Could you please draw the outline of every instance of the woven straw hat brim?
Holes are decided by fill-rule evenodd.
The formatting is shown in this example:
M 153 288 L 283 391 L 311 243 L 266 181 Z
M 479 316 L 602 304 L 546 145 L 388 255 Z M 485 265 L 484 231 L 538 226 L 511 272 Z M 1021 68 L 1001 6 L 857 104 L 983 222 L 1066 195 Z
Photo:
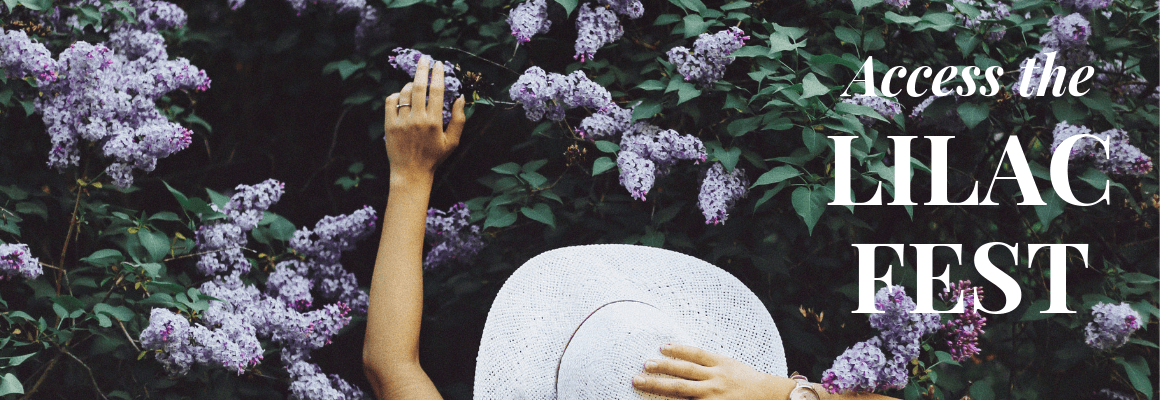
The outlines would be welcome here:
M 557 369 L 566 345 L 581 323 L 603 305 L 626 300 L 650 305 L 683 329 L 681 337 L 690 337 L 693 345 L 740 361 L 760 371 L 781 376 L 787 373 L 781 338 L 768 311 L 757 297 L 732 275 L 702 260 L 669 250 L 629 245 L 591 245 L 556 249 L 534 257 L 514 272 L 499 292 L 487 317 L 477 360 L 474 393 L 475 399 L 557 400 Z M 643 360 L 625 360 L 636 370 L 642 370 Z M 630 374 L 615 384 L 630 385 Z M 653 348 L 628 353 L 656 352 Z

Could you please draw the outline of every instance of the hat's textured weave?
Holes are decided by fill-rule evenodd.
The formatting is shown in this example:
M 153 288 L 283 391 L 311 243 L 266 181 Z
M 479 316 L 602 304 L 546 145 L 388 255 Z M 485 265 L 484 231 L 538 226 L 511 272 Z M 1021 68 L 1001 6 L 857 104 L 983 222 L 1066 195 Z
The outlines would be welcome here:
M 631 376 L 643 372 L 643 363 L 649 358 L 660 358 L 659 346 L 670 341 L 694 346 L 736 359 L 762 372 L 783 376 L 787 373 L 782 343 L 774 322 L 760 300 L 735 277 L 704 261 L 668 250 L 632 245 L 593 245 L 555 249 L 527 261 L 505 282 L 489 312 L 477 360 L 474 390 L 475 399 L 522 399 L 529 400 L 658 398 L 637 392 L 631 386 Z M 561 381 L 557 385 L 557 367 Z

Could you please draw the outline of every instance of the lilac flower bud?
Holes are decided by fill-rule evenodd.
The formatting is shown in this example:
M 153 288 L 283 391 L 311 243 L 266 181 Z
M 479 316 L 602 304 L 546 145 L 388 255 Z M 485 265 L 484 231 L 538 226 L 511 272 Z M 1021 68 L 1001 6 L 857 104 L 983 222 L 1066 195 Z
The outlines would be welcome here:
M 724 73 L 726 66 L 733 62 L 734 58 L 730 54 L 743 46 L 745 40 L 750 39 L 738 27 L 732 27 L 714 34 L 702 33 L 694 43 L 693 50 L 680 46 L 674 47 L 667 52 L 669 62 L 676 66 L 678 72 L 684 77 L 685 81 L 696 83 L 700 87 L 708 87 L 724 77 Z
M 653 185 L 656 177 L 656 167 L 654 162 L 645 158 L 633 151 L 627 151 L 622 149 L 618 154 L 617 165 L 620 172 L 619 178 L 620 184 L 628 190 L 632 197 L 638 200 L 644 201 L 646 195 Z
M 596 7 L 594 10 L 589 2 L 579 7 L 576 22 L 578 34 L 575 44 L 575 58 L 582 62 L 593 59 L 596 51 L 605 45 L 620 39 L 623 34 L 623 28 L 613 12 L 604 7 Z
M 515 7 L 507 19 L 507 22 L 511 28 L 512 35 L 516 37 L 518 42 L 529 42 L 534 35 L 548 32 L 551 24 L 547 14 L 547 4 L 545 0 L 528 0 Z
M 725 172 L 724 166 L 720 163 L 714 163 L 708 171 L 702 182 L 698 201 L 698 205 L 706 219 L 706 224 L 722 224 L 728 219 L 728 212 L 737 201 L 747 195 L 749 182 L 742 168 L 736 168 L 731 172 Z
M 947 343 L 952 358 L 957 361 L 961 361 L 969 359 L 980 352 L 978 345 L 978 338 L 984 333 L 983 329 L 986 325 L 986 317 L 982 316 L 978 308 L 983 298 L 983 288 L 971 286 L 970 280 L 964 280 L 951 285 L 939 296 L 945 301 L 952 304 L 963 298 L 963 312 L 957 314 L 953 320 L 947 322 L 943 327 L 947 332 L 949 339 Z
M 465 203 L 458 203 L 445 211 L 432 208 L 428 210 L 426 236 L 427 240 L 432 246 L 426 255 L 423 263 L 425 269 L 432 269 L 455 262 L 469 262 L 484 247 L 480 227 L 470 224 L 470 212 Z
M 1110 304 L 1100 302 L 1092 307 L 1093 321 L 1088 324 L 1085 329 L 1085 342 L 1094 349 L 1104 351 L 1113 350 L 1126 344 L 1132 333 L 1141 328 L 1142 324 L 1139 314 L 1126 303 Z
M 31 256 L 28 246 L 24 244 L 0 244 L 0 280 L 9 279 L 13 279 L 19 277 L 26 279 L 35 279 L 43 274 L 43 270 L 39 263 L 38 258 Z

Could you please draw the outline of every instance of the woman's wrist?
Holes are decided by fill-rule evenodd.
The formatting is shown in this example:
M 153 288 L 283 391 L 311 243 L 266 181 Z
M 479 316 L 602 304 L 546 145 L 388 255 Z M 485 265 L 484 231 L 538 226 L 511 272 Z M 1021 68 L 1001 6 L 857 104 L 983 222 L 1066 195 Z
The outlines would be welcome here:
M 434 172 L 417 169 L 391 168 L 390 173 L 390 183 L 391 189 L 411 188 L 421 186 L 419 185 L 429 186 L 433 183 L 434 177 Z

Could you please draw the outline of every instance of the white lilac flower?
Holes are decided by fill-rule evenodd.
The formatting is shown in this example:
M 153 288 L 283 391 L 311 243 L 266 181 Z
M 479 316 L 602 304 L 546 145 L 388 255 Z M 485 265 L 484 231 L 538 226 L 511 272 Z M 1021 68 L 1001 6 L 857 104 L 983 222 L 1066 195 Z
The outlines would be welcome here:
M 1126 303 L 1110 304 L 1100 302 L 1092 307 L 1093 321 L 1088 324 L 1085 329 L 1085 342 L 1094 349 L 1104 351 L 1116 349 L 1126 344 L 1130 336 L 1143 325 L 1139 314 Z
M 685 81 L 693 82 L 702 87 L 708 87 L 717 81 L 723 78 L 726 66 L 733 62 L 734 58 L 730 54 L 743 46 L 745 40 L 750 39 L 738 27 L 732 27 L 714 34 L 702 33 L 694 43 L 692 50 L 682 46 L 674 47 L 667 52 L 669 62 L 676 66 L 678 72 L 684 77 Z
M 869 107 L 873 109 L 885 118 L 889 120 L 902 112 L 901 106 L 897 103 L 880 96 L 868 96 L 860 93 L 841 100 L 844 102 Z M 858 119 L 864 124 L 871 125 L 879 120 L 863 116 L 858 116 Z
M 529 0 L 520 4 L 513 9 L 506 21 L 511 28 L 512 35 L 516 37 L 517 41 L 522 43 L 530 41 L 534 35 L 548 32 L 551 24 L 547 14 L 547 4 L 546 0 Z
M 579 8 L 576 23 L 578 34 L 574 47 L 575 51 L 574 57 L 582 62 L 592 59 L 598 49 L 621 38 L 623 34 L 623 28 L 615 14 L 610 10 L 604 7 L 592 7 L 590 3 L 586 3 Z
M 698 199 L 698 206 L 706 219 L 706 224 L 722 224 L 727 220 L 729 211 L 738 200 L 745 197 L 748 193 L 749 182 L 742 168 L 736 168 L 731 172 L 726 172 L 724 166 L 720 163 L 714 163 L 707 172 L 702 182 Z
M 484 244 L 479 226 L 470 224 L 470 212 L 465 203 L 457 203 L 445 211 L 432 208 L 428 210 L 426 225 L 426 240 L 433 245 L 424 258 L 423 265 L 425 269 L 432 269 L 455 262 L 468 262 L 483 248 Z
M 43 274 L 43 270 L 39 263 L 39 259 L 31 256 L 28 246 L 24 244 L 0 244 L 0 280 L 11 279 L 18 277 L 26 279 L 35 279 Z

